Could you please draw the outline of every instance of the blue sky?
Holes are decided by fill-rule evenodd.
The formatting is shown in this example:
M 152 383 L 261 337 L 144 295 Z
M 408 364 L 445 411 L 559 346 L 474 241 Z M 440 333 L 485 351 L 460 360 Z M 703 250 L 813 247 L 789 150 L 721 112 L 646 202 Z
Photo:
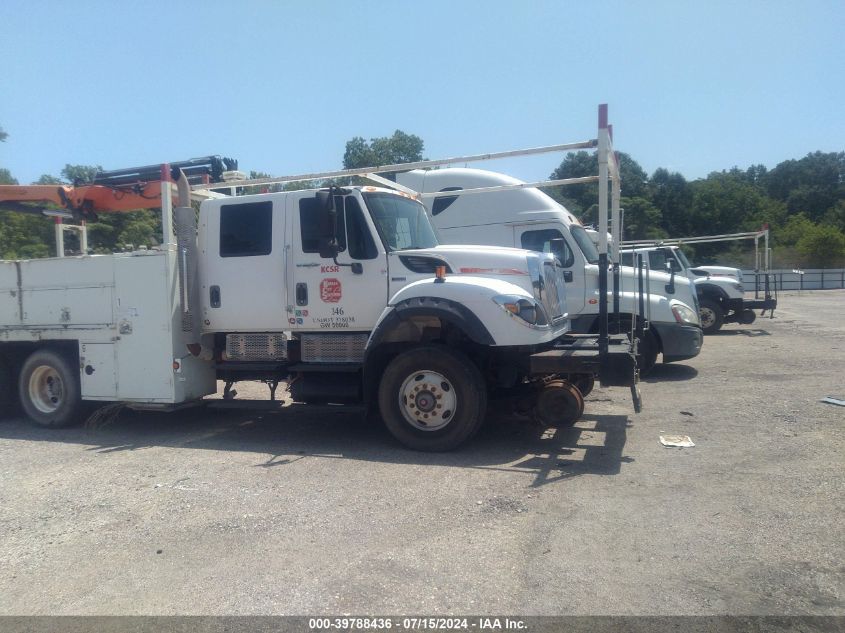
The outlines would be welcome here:
M 648 172 L 664 166 L 694 179 L 718 169 L 762 163 L 768 166 L 815 151 L 845 151 L 845 2 L 723 1 L 627 2 L 468 1 L 382 2 L 218 2 L 123 2 L 3 0 L 0 10 L 0 125 L 10 136 L 0 147 L 0 163 L 22 182 L 31 182 L 44 173 L 58 174 L 66 162 L 118 168 L 219 153 L 239 159 L 242 170 L 256 169 L 278 175 L 339 168 L 347 139 L 390 135 L 396 128 L 423 137 L 428 159 L 589 139 L 595 136 L 597 103 L 609 103 L 616 148 L 632 155 Z M 481 164 L 526 179 L 543 179 L 561 162 L 561 154 Z

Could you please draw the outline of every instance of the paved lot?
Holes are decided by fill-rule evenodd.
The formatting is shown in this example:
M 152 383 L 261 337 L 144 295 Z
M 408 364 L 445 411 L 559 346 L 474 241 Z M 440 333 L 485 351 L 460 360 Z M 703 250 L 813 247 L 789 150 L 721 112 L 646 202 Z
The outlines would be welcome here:
M 625 391 L 597 389 L 587 400 L 587 413 L 576 428 L 546 433 L 515 419 L 492 418 L 476 441 L 459 453 L 431 455 L 405 451 L 380 427 L 339 408 L 289 409 L 282 413 L 199 411 L 172 415 L 125 413 L 105 428 L 44 431 L 17 419 L 0 422 L 0 614 L 303 614 L 332 613 L 701 614 L 845 614 L 844 511 L 845 409 L 818 402 L 826 395 L 845 397 L 845 291 L 783 294 L 777 316 L 748 326 L 731 325 L 708 339 L 698 359 L 659 368 L 643 386 L 647 410 L 634 416 Z M 687 449 L 664 448 L 657 441 L 662 432 L 689 434 L 697 445 Z

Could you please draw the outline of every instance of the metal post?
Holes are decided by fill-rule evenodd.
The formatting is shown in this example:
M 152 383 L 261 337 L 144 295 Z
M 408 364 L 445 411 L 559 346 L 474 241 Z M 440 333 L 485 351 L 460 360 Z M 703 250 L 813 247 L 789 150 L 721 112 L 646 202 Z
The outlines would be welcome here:
M 85 220 L 82 220 L 80 226 L 79 232 L 80 248 L 82 255 L 88 255 L 88 241 L 87 224 Z
M 641 342 L 644 336 L 645 318 L 644 282 L 644 259 L 642 254 L 638 254 L 638 263 L 637 261 L 638 275 L 639 307 L 638 312 L 639 319 L 637 325 L 637 336 Z
M 599 220 L 599 299 L 599 352 L 604 357 L 608 351 L 608 308 L 607 304 L 608 282 L 608 216 L 608 148 L 609 142 L 607 126 L 608 122 L 607 104 L 601 104 L 599 108 L 598 161 L 599 167 L 599 202 L 598 206 Z
M 56 247 L 56 256 L 61 258 L 65 257 L 64 240 L 64 229 L 62 219 L 57 216 L 54 220 L 55 239 Z
M 161 210 L 163 238 L 162 247 L 168 250 L 175 250 L 177 241 L 173 226 L 172 185 L 169 165 L 163 164 L 161 168 L 161 195 L 162 201 Z

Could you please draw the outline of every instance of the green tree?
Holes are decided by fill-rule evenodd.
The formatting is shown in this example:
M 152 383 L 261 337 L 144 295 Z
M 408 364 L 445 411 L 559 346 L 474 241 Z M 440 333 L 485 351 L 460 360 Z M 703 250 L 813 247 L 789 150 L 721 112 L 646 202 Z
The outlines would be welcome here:
M 0 184 L 5 185 L 16 185 L 20 183 L 14 178 L 9 170 L 5 168 L 0 168 Z
M 64 182 L 60 179 L 48 174 L 42 174 L 39 178 L 34 184 L 41 185 L 55 185 L 64 184 Z
M 415 135 L 396 130 L 392 136 L 373 138 L 368 142 L 362 137 L 354 137 L 346 143 L 346 147 L 343 159 L 343 165 L 345 169 L 411 162 L 423 161 L 424 141 Z
M 72 184 L 83 183 L 88 183 L 94 180 L 97 173 L 102 171 L 102 167 L 98 165 L 94 166 L 88 165 L 78 165 L 66 164 L 60 173 L 66 181 Z
M 596 208 L 598 197 L 598 183 L 584 183 L 580 184 L 565 185 L 545 191 L 586 222 L 595 222 Z M 648 176 L 642 168 L 629 154 L 618 152 L 621 189 L 622 195 L 628 198 L 638 198 L 647 196 Z M 598 175 L 598 160 L 596 154 L 583 151 L 568 154 L 550 176 L 551 180 L 585 177 Z
M 644 197 L 635 197 L 633 198 L 622 198 L 620 202 L 624 211 L 623 240 L 630 240 L 659 239 L 669 237 L 660 225 L 661 214 L 659 209 L 648 199 Z
M 772 238 L 777 245 L 789 247 L 795 247 L 800 239 L 814 227 L 814 223 L 803 214 L 799 213 L 789 218 L 784 225 L 772 228 Z
M 692 205 L 693 193 L 691 186 L 680 173 L 670 171 L 664 168 L 659 168 L 652 175 L 648 184 L 649 195 L 654 206 L 660 210 L 661 216 L 661 227 L 671 236 L 686 236 L 691 235 L 690 209 Z
M 800 159 L 783 161 L 766 174 L 763 179 L 767 193 L 772 197 L 786 203 L 790 214 L 803 212 L 811 219 L 817 221 L 839 200 L 845 199 L 845 152 L 825 153 L 816 151 Z
M 807 264 L 812 267 L 834 267 L 842 265 L 845 255 L 845 234 L 837 228 L 827 225 L 812 225 L 800 238 L 797 243 L 797 251 L 806 258 Z

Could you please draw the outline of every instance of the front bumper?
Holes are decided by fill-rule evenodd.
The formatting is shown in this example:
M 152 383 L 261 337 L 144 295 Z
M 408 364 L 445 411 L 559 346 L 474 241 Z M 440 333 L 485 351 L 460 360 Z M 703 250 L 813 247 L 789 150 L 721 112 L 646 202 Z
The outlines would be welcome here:
M 657 332 L 662 344 L 663 362 L 667 363 L 686 360 L 699 355 L 703 341 L 703 332 L 699 326 L 651 322 L 651 325 Z

